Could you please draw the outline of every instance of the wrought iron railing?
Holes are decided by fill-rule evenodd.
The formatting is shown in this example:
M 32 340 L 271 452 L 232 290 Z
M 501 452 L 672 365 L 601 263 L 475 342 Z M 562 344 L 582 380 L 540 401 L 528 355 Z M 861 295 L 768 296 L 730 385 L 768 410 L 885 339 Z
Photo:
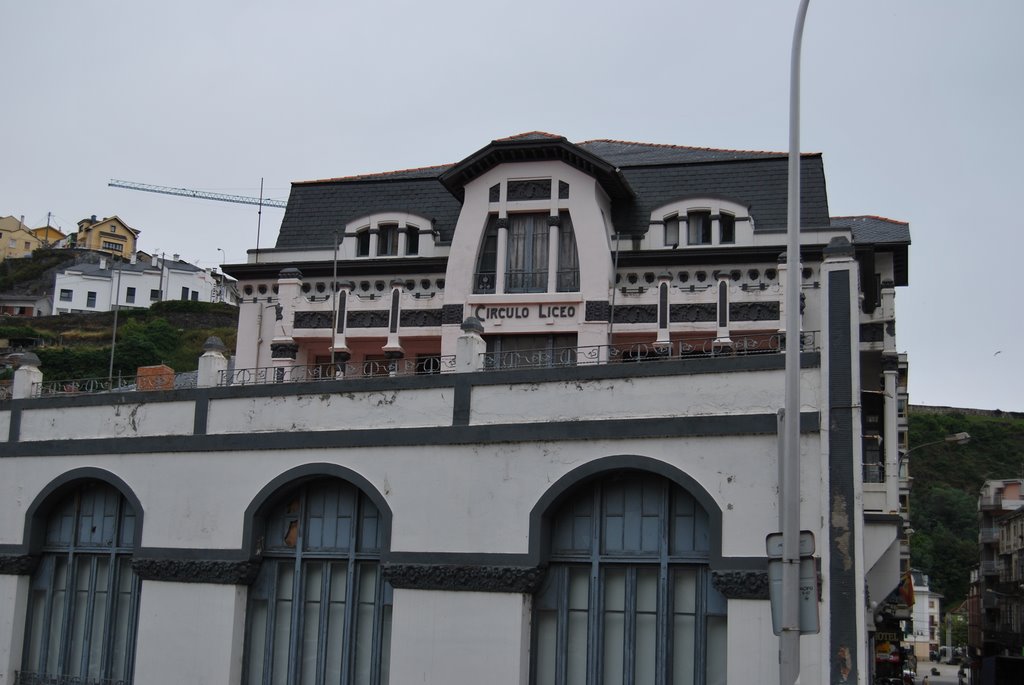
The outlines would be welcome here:
M 0 401 L 11 399 L 13 394 L 12 387 L 9 382 L 0 383 Z
M 226 386 L 255 385 L 300 382 L 314 382 L 358 378 L 421 375 L 430 375 L 453 372 L 455 368 L 455 356 L 432 355 L 415 358 L 387 360 L 367 360 L 359 362 L 345 362 L 238 369 L 221 372 L 217 385 Z
M 104 378 L 96 378 L 44 381 L 33 386 L 33 397 L 76 394 L 97 394 L 121 392 L 162 391 L 196 387 L 196 372 L 185 372 L 178 374 L 162 374 L 135 376 L 119 376 Z
M 486 370 L 566 367 L 609 363 L 650 362 L 708 357 L 721 357 L 776 353 L 783 352 L 783 336 L 779 334 L 753 334 L 749 335 L 734 335 L 727 338 L 714 337 L 674 341 L 663 343 L 642 343 L 627 345 L 608 345 L 573 347 L 563 347 L 489 352 L 484 354 L 482 367 Z M 808 331 L 801 334 L 801 351 L 814 351 L 818 349 L 816 331 Z
M 16 671 L 13 685 L 124 685 L 128 681 L 121 679 L 106 679 L 77 676 Z

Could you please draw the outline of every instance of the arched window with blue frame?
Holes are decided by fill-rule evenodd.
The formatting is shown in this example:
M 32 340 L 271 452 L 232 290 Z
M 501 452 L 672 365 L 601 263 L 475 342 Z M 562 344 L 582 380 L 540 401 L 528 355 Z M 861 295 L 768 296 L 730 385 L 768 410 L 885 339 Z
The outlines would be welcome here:
M 39 561 L 31 580 L 22 666 L 18 682 L 27 683 L 73 682 L 86 684 L 104 682 L 132 683 L 141 581 L 130 567 L 136 539 L 137 515 L 131 504 L 117 489 L 103 482 L 91 480 L 78 485 L 64 495 L 48 512 Z
M 534 597 L 531 682 L 535 685 L 599 684 L 604 685 L 716 685 L 725 683 L 726 660 L 726 599 L 712 586 L 708 564 L 711 545 L 708 514 L 695 499 L 682 488 L 663 477 L 629 469 L 612 473 L 576 488 L 549 518 L 548 570 L 543 585 Z
M 381 577 L 379 560 L 385 534 L 382 516 L 371 500 L 355 486 L 337 478 L 323 478 L 292 487 L 271 502 L 258 533 L 257 547 L 263 551 L 260 571 L 249 592 L 244 683 L 255 685 L 387 685 L 392 589 Z

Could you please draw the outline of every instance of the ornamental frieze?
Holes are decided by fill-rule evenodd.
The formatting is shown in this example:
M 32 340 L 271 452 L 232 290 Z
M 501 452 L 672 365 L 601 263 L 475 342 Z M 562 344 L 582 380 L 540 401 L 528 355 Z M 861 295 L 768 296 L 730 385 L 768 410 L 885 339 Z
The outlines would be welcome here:
M 142 559 L 136 558 L 131 561 L 133 572 L 143 580 L 175 582 L 248 585 L 254 580 L 259 570 L 260 562 L 249 560 L 241 561 L 162 559 L 146 558 Z
M 513 201 L 544 200 L 551 198 L 551 179 L 545 180 L 509 181 L 507 185 L 507 201 Z
M 628 324 L 649 323 L 657 323 L 657 305 L 619 305 L 614 307 L 614 319 L 616 323 Z
M 386 328 L 389 324 L 389 311 L 385 310 L 377 310 L 373 311 L 363 311 L 349 312 L 347 318 L 347 328 Z
M 724 571 L 712 570 L 712 582 L 717 590 L 728 599 L 746 599 L 765 600 L 769 599 L 769 580 L 767 571 Z
M 521 593 L 533 593 L 539 586 L 543 578 L 543 570 L 537 567 L 491 566 L 428 564 L 402 564 L 386 563 L 382 565 L 382 575 L 395 588 L 406 589 L 460 591 Z
M 670 305 L 670 322 L 713 322 L 717 320 L 717 305 L 713 303 L 698 303 L 696 304 L 674 304 Z
M 295 329 L 305 329 L 332 328 L 334 315 L 332 311 L 296 311 L 294 314 L 293 325 Z
M 463 305 L 459 304 L 447 304 L 442 306 L 441 313 L 441 322 L 443 325 L 452 324 L 461 324 L 463 320 Z
M 271 343 L 271 357 L 274 359 L 295 359 L 299 348 L 298 344 L 292 343 Z
M 731 321 L 752 321 L 779 320 L 780 316 L 780 306 L 778 302 L 735 302 L 729 304 L 729 317 Z
M 441 325 L 443 316 L 441 309 L 430 309 L 428 310 L 402 310 L 400 317 L 400 325 L 403 327 L 432 327 Z

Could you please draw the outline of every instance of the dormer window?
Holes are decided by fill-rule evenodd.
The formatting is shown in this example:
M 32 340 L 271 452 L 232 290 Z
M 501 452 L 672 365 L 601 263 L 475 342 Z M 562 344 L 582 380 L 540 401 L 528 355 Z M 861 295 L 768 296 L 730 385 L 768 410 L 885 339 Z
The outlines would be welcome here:
M 398 253 L 398 228 L 397 224 L 381 224 L 378 228 L 378 233 L 377 256 L 396 256 Z
M 367 228 L 357 233 L 357 257 L 368 257 L 370 253 L 370 230 Z
M 688 245 L 708 245 L 712 243 L 711 217 L 711 211 L 699 210 L 697 211 L 691 211 L 687 213 L 688 237 Z
M 735 234 L 735 216 L 722 211 L 719 215 L 719 244 L 730 244 L 735 243 L 736 239 Z

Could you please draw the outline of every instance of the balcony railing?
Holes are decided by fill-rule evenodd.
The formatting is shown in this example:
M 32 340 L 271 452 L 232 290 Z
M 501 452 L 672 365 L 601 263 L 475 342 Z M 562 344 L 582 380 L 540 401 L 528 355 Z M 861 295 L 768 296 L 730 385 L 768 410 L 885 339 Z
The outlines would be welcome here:
M 982 510 L 997 510 L 1002 509 L 1002 494 L 993 494 L 991 495 L 983 495 L 979 501 L 979 505 Z
M 218 384 L 222 386 L 254 385 L 301 382 L 313 382 L 359 378 L 418 375 L 429 375 L 454 372 L 455 368 L 455 356 L 428 356 L 418 358 L 386 360 L 368 360 L 361 362 L 341 362 L 320 364 L 266 367 L 229 370 L 221 373 Z
M 782 344 L 784 337 L 779 334 L 752 334 L 748 335 L 734 335 L 727 338 L 708 338 L 673 341 L 664 344 L 646 343 L 627 345 L 608 345 L 573 347 L 559 347 L 493 352 L 486 353 L 483 358 L 484 370 L 546 368 L 634 362 L 652 362 L 713 357 L 726 357 L 776 353 L 782 352 L 784 348 Z M 818 349 L 816 330 L 801 333 L 801 351 L 814 351 Z
M 979 532 L 979 543 L 984 544 L 995 543 L 999 541 L 999 528 L 981 528 Z
M 980 569 L 983 576 L 987 576 L 998 575 L 999 571 L 999 566 L 996 560 L 984 560 L 980 562 Z
M 176 374 L 166 374 L 135 376 L 123 376 L 66 380 L 44 381 L 33 386 L 33 396 L 40 397 L 60 395 L 118 393 L 144 391 L 163 391 L 196 387 L 197 374 L 193 371 Z

